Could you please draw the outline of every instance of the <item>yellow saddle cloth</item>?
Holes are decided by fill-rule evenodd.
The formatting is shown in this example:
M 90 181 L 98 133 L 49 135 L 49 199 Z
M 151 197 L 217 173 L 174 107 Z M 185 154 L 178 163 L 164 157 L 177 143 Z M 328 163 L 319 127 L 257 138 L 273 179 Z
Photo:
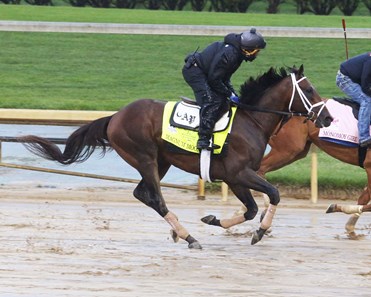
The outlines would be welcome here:
M 162 130 L 162 139 L 186 151 L 194 153 L 199 153 L 199 150 L 197 148 L 198 132 L 195 127 L 191 127 L 188 129 L 177 127 L 171 124 L 175 122 L 171 119 L 174 113 L 174 109 L 178 102 L 170 101 L 165 106 L 163 115 Z M 220 146 L 220 148 L 214 150 L 213 154 L 221 154 L 223 146 L 229 133 L 231 130 L 233 121 L 236 111 L 236 107 L 232 107 L 230 111 L 228 112 L 229 116 L 229 120 L 225 126 L 225 128 L 216 132 L 214 130 L 214 144 Z M 194 113 L 194 115 L 199 116 L 199 113 Z M 225 118 L 223 115 L 224 120 L 225 122 Z

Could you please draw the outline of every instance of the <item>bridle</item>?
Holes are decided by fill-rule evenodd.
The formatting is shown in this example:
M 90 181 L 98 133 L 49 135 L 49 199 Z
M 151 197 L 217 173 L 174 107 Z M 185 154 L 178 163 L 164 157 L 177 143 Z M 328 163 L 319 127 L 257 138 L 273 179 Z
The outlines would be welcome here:
M 249 105 L 241 103 L 234 103 L 240 108 L 246 110 L 277 114 L 288 117 L 295 116 L 301 116 L 306 118 L 306 121 L 311 120 L 315 123 L 318 117 L 325 107 L 326 103 L 323 101 L 313 104 L 309 101 L 300 87 L 299 84 L 302 81 L 307 78 L 305 76 L 297 80 L 294 73 L 290 73 L 293 87 L 291 98 L 289 105 L 288 112 L 267 109 Z M 291 111 L 292 105 L 295 98 L 295 93 L 297 92 L 304 106 L 308 113 L 294 112 Z M 322 106 L 317 114 L 312 110 L 319 106 Z
M 308 113 L 307 112 L 306 120 L 311 120 L 315 123 L 318 117 L 321 113 L 325 107 L 326 103 L 323 101 L 313 104 L 309 101 L 300 87 L 299 83 L 303 80 L 307 78 L 304 76 L 298 80 L 297 81 L 294 73 L 290 73 L 293 86 L 293 89 L 291 98 L 289 106 L 289 112 L 291 112 L 291 108 L 295 97 L 295 92 L 297 92 L 302 102 Z M 317 107 L 321 107 L 320 108 L 317 114 L 312 109 Z

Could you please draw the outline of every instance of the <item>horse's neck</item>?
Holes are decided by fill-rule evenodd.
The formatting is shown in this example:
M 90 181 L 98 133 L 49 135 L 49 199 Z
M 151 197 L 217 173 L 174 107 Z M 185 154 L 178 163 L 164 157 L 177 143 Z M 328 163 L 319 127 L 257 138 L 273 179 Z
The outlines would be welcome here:
M 257 107 L 263 110 L 273 111 L 284 112 L 288 111 L 289 101 L 290 97 L 285 101 L 280 94 L 283 93 L 278 91 L 277 92 L 273 89 L 271 89 L 270 92 L 265 95 L 261 98 L 256 106 Z M 263 129 L 265 134 L 269 136 L 273 134 L 277 128 L 282 119 L 282 115 L 277 114 L 273 112 L 251 112 L 251 116 Z
M 282 117 L 276 114 L 263 112 L 253 111 L 255 112 L 248 111 L 244 111 L 244 117 L 249 119 L 249 121 L 253 123 L 261 132 L 267 142 L 273 133 L 277 130 L 277 126 L 279 125 L 282 118 Z

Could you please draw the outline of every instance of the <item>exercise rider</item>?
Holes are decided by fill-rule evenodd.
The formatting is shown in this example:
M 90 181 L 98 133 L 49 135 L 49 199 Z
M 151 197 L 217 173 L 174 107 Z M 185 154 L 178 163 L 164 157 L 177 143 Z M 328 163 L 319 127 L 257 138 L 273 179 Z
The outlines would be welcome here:
M 232 75 L 240 66 L 243 61 L 247 61 L 252 62 L 257 56 L 260 50 L 266 48 L 266 43 L 262 35 L 257 32 L 255 28 L 251 29 L 240 34 L 231 33 L 225 36 L 224 41 L 218 41 L 213 43 L 208 46 L 201 52 L 195 52 L 187 56 L 185 60 L 185 64 L 182 70 L 183 76 L 185 80 L 192 88 L 198 105 L 201 107 L 200 112 L 199 138 L 197 144 L 199 150 L 206 149 L 211 150 L 218 147 L 212 145 L 212 132 L 215 124 L 220 115 L 227 98 L 238 104 L 238 97 L 230 81 Z

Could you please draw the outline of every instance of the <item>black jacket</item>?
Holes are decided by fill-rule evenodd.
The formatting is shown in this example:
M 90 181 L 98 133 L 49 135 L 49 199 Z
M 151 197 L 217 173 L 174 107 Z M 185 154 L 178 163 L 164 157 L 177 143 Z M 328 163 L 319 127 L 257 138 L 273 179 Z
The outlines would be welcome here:
M 359 84 L 362 88 L 363 92 L 369 96 L 371 96 L 371 52 L 366 52 L 366 53 L 353 57 L 348 60 L 344 62 L 340 65 L 340 72 L 347 76 L 355 83 Z
M 239 67 L 244 59 L 244 57 L 240 49 L 240 34 L 231 33 L 224 37 L 224 42 L 215 42 L 211 44 L 202 51 L 195 54 L 195 58 L 198 65 L 207 77 L 208 82 L 213 91 L 223 96 L 230 97 L 232 92 L 235 92 L 231 84 L 230 79 L 232 75 Z

